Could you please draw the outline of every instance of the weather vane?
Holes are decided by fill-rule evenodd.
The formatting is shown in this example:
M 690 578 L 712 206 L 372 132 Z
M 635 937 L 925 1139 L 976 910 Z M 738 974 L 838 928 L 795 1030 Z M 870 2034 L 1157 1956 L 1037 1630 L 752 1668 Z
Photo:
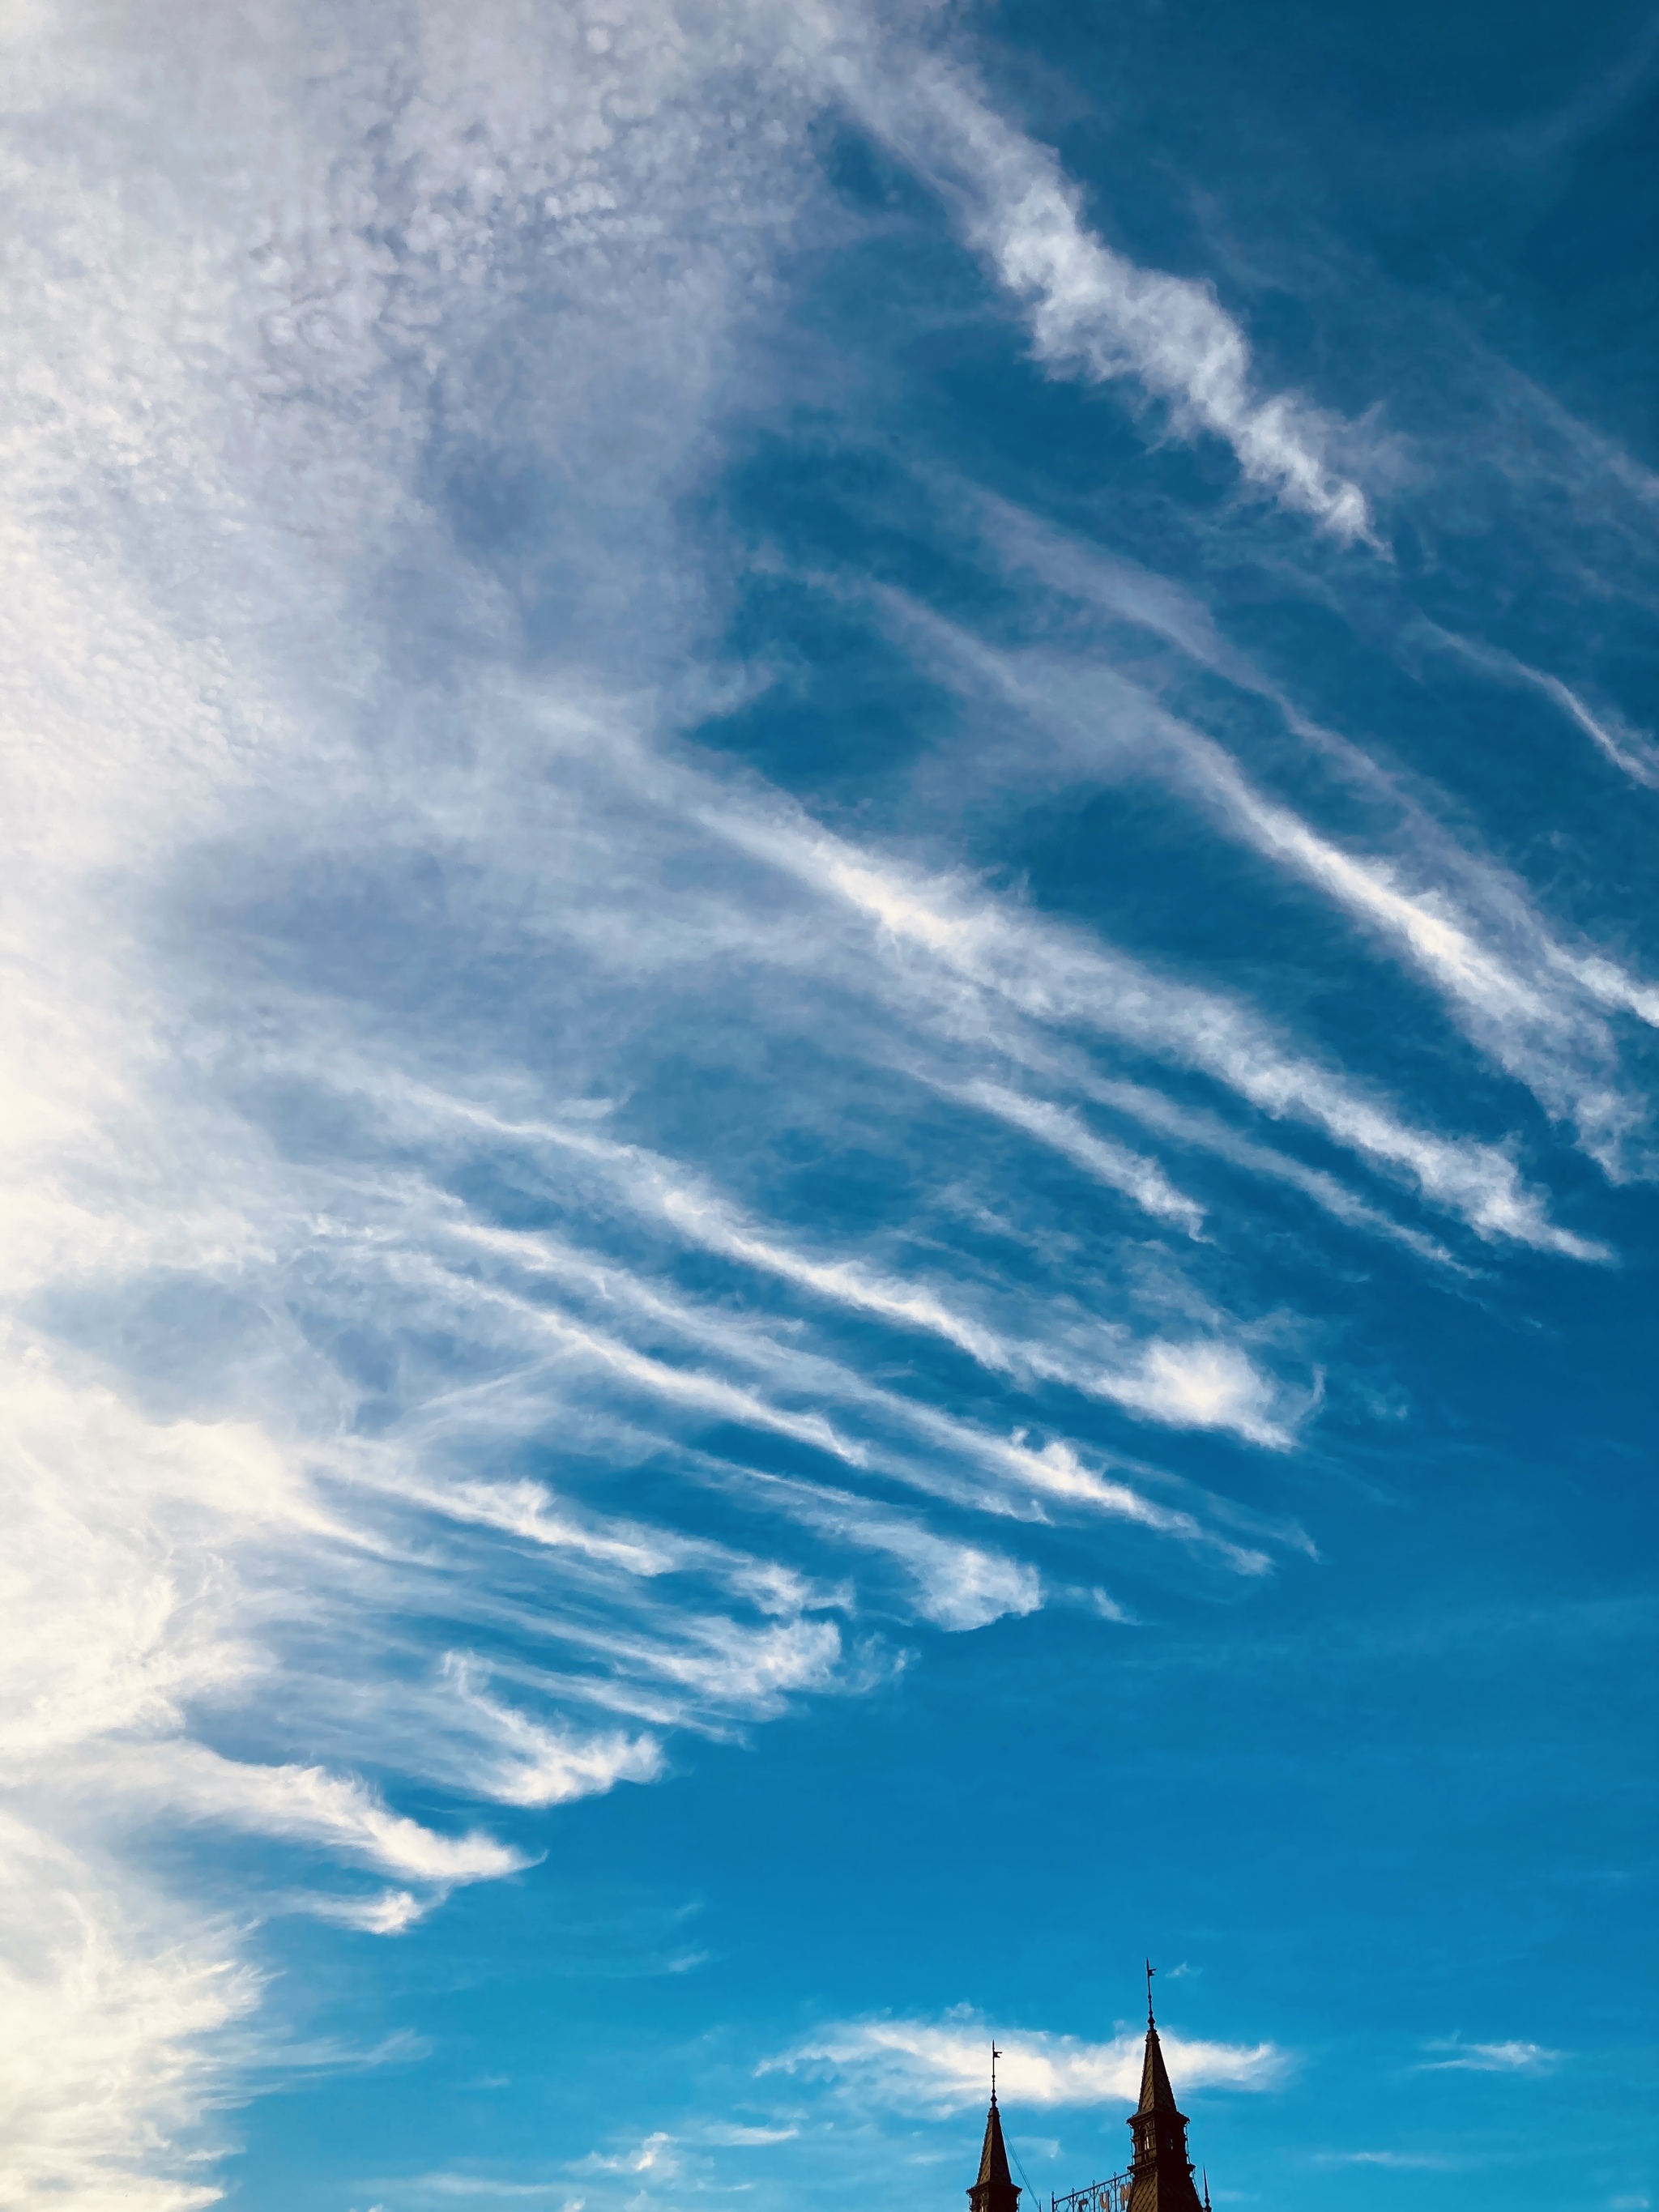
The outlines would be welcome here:
M 991 2048 L 991 2101 L 994 2106 L 996 2102 L 996 2064 L 999 2058 L 1003 2054 L 995 2045 L 993 2039 Z
M 1148 1960 L 1146 1964 L 1146 1972 L 1147 1990 L 1148 2024 L 1150 2029 L 1155 2026 L 1152 1992 L 1152 1981 L 1157 1970 Z

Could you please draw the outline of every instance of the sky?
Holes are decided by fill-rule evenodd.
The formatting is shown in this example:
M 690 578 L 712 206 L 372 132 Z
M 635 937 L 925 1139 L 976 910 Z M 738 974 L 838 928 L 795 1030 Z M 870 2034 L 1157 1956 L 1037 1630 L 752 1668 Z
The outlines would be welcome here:
M 1218 2212 L 1645 2212 L 1655 2201 L 1656 1262 L 1659 1262 L 1658 18 L 1641 6 L 1207 0 L 12 0 L 3 58 L 3 1144 L 0 2205 L 118 2212 L 695 2212 L 957 2208 L 975 2173 L 992 2040 L 1026 2211 L 1126 2165 L 1149 1958 L 1170 2066 Z

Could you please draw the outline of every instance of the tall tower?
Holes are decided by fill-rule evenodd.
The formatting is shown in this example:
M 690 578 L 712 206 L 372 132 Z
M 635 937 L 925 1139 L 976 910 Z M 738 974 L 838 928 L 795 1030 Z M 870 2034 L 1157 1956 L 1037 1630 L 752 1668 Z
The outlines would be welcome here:
M 1127 2123 L 1133 2132 L 1133 2148 L 1127 2212 L 1205 2212 L 1193 2180 L 1193 2168 L 1187 2152 L 1188 2118 L 1177 2110 L 1152 2009 L 1149 1983 L 1148 2023 L 1138 2110 Z
M 994 2088 L 988 2111 L 977 2179 L 967 2191 L 972 2212 L 1016 2212 L 1021 2191 L 1012 2180 Z

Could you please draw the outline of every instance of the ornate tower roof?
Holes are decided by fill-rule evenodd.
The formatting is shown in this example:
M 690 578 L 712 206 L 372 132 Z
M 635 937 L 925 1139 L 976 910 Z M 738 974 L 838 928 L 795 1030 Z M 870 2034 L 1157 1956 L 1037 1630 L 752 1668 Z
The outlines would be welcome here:
M 1139 2106 L 1129 2122 L 1134 2142 L 1127 2212 L 1204 2212 L 1193 2180 L 1193 2167 L 1187 2152 L 1188 2118 L 1176 2106 L 1150 2003 L 1150 1969 L 1148 2021 Z
M 1145 2052 L 1137 2116 L 1156 2112 L 1175 2113 L 1177 2118 L 1176 2101 L 1155 2025 L 1149 2021 Z
M 967 2191 L 972 2212 L 1016 2212 L 1021 2191 L 1012 2184 L 996 2099 L 994 2091 L 988 2111 L 978 2174 L 975 2183 Z

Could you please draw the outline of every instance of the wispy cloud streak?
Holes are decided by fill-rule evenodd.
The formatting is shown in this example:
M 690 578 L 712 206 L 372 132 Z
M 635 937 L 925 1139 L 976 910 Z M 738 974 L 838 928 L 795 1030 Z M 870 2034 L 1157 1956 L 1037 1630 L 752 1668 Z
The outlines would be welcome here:
M 1619 1172 L 1627 1139 L 1646 1110 L 1619 1074 L 1617 1046 L 1599 1011 L 1614 1007 L 1652 1024 L 1659 1012 L 1659 993 L 1603 955 L 1571 947 L 1553 933 L 1518 888 L 1472 861 L 1415 808 L 1398 807 L 1408 819 L 1401 856 L 1352 850 L 1254 782 L 1222 744 L 1164 708 L 1148 691 L 1106 666 L 1038 650 L 1008 654 L 887 593 L 884 603 L 975 691 L 989 685 L 1018 714 L 1082 755 L 1128 753 L 1202 806 L 1225 830 L 1283 872 L 1300 878 L 1401 959 L 1440 995 L 1455 1019 L 1498 1066 L 1528 1087 L 1550 1115 L 1574 1120 L 1587 1147 L 1603 1166 Z M 1132 590 L 1127 604 L 1208 664 L 1240 676 L 1232 656 L 1194 618 L 1173 613 L 1153 594 Z M 1301 730 L 1352 771 L 1357 750 L 1325 733 Z M 1358 771 L 1367 784 L 1382 786 L 1367 763 Z
M 1431 1201 L 1457 1213 L 1482 1236 L 1506 1237 L 1577 1258 L 1604 1258 L 1602 1248 L 1549 1222 L 1541 1195 L 1526 1188 L 1512 1160 L 1495 1147 L 1413 1128 L 1335 1072 L 1289 1054 L 1244 1007 L 1196 987 L 1157 977 L 1140 964 L 1055 925 L 858 849 L 815 827 L 779 817 L 769 823 L 709 810 L 711 827 L 835 896 L 869 920 L 889 945 L 922 955 L 938 968 L 1000 997 L 1039 1021 L 1094 1029 L 1213 1076 L 1269 1116 L 1304 1119 L 1371 1164 L 1408 1176 Z
M 985 1079 L 977 1079 L 964 1085 L 960 1095 L 970 1103 L 1037 1138 L 1108 1187 L 1126 1193 L 1152 1215 L 1176 1222 L 1194 1237 L 1201 1232 L 1203 1209 L 1175 1188 L 1158 1164 L 1097 1135 L 1071 1110 L 1012 1090 Z
M 574 1127 L 507 1121 L 478 1107 L 424 1091 L 383 1098 L 384 1111 L 416 1114 L 594 1164 L 642 1208 L 702 1249 L 777 1277 L 831 1303 L 939 1337 L 996 1375 L 1057 1381 L 1176 1425 L 1232 1426 L 1255 1442 L 1283 1443 L 1285 1431 L 1266 1416 L 1278 1393 L 1236 1344 L 1152 1341 L 1133 1349 L 1121 1328 L 1054 1322 L 1035 1339 L 1019 1339 L 964 1315 L 931 1291 L 872 1273 L 853 1260 L 818 1261 L 779 1242 L 671 1161 Z M 711 1313 L 700 1313 L 596 1256 L 574 1253 L 555 1240 L 467 1221 L 438 1201 L 436 1232 L 621 1300 L 680 1331 L 747 1358 L 775 1357 Z M 1157 1164 L 1093 1137 L 1071 1113 L 978 1079 L 954 1094 L 1040 1138 L 1112 1188 L 1124 1188 L 1152 1214 L 1176 1218 L 1193 1234 L 1202 1220 L 1197 1208 L 1172 1188 Z M 814 1370 L 818 1389 L 874 1402 L 847 1377 Z M 789 1431 L 848 1457 L 856 1449 L 823 1428 Z M 648 1368 L 629 1373 L 668 1392 L 692 1389 Z M 778 1415 L 757 1409 L 762 1425 L 777 1425 Z M 742 1418 L 743 1406 L 732 1398 L 726 1408 Z
M 1338 426 L 1304 401 L 1285 396 L 1261 398 L 1253 386 L 1249 341 L 1208 285 L 1138 265 L 1086 228 L 1079 214 L 1080 194 L 1066 180 L 1054 155 L 1014 129 L 984 98 L 964 70 L 939 58 L 853 44 L 839 56 L 839 78 L 860 118 L 950 198 L 965 232 L 1029 314 L 1035 349 L 1042 361 L 1101 382 L 1129 378 L 1168 407 L 1183 433 L 1208 432 L 1230 444 L 1245 478 L 1342 540 L 1375 542 L 1368 501 L 1359 485 L 1332 465 L 1328 455 Z
M 1502 648 L 1425 623 L 1425 629 L 1440 643 L 1476 665 L 1513 684 L 1529 686 L 1553 702 L 1619 770 L 1636 784 L 1648 789 L 1659 789 L 1659 745 L 1650 733 L 1633 728 L 1614 710 L 1603 708 L 1598 715 L 1559 678 L 1534 667 Z

